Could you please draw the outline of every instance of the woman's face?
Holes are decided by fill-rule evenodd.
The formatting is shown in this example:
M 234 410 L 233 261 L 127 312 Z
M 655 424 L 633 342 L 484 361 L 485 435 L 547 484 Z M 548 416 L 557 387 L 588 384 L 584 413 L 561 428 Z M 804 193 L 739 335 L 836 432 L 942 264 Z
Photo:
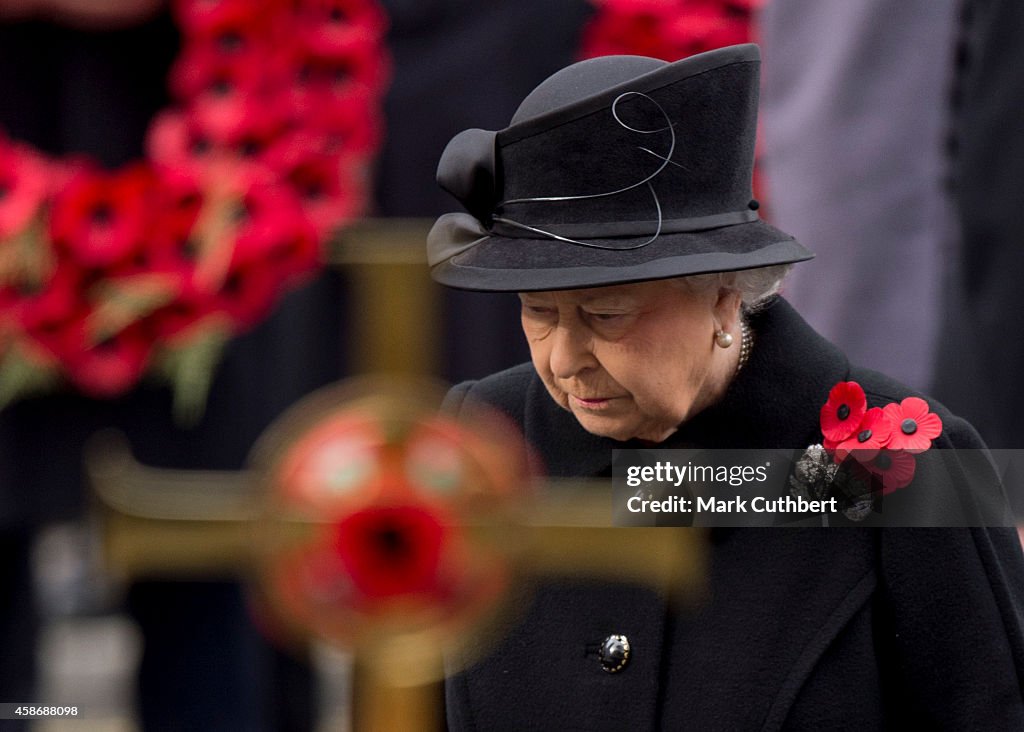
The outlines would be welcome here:
M 733 292 L 712 287 L 696 291 L 672 281 L 652 281 L 634 284 L 575 290 L 521 293 L 521 319 L 535 368 L 556 403 L 572 412 L 586 431 L 618 440 L 636 438 L 659 442 L 672 433 L 678 425 L 713 402 L 724 390 L 736 361 L 738 349 L 715 348 L 714 334 L 720 327 L 732 333 L 738 343 L 738 298 Z

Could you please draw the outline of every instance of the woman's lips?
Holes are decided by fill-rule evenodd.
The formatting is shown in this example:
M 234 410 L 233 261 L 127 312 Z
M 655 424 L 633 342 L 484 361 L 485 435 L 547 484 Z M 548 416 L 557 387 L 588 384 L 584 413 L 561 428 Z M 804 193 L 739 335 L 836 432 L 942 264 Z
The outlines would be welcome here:
M 615 397 L 595 398 L 582 398 L 570 394 L 569 397 L 573 405 L 583 409 L 592 410 L 600 410 L 606 408 Z

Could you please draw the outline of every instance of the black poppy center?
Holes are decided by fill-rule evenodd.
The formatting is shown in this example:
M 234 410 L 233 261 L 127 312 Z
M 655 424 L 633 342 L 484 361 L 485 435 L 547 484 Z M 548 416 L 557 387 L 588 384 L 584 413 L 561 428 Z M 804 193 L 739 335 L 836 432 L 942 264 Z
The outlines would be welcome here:
M 398 563 L 409 560 L 413 552 L 413 547 L 408 535 L 400 526 L 386 524 L 376 529 L 372 535 L 372 541 L 378 551 L 388 562 Z
M 241 275 L 237 272 L 232 272 L 225 280 L 222 289 L 224 293 L 230 296 L 237 296 L 243 291 L 243 281 Z
M 875 465 L 879 468 L 883 470 L 888 470 L 892 465 L 892 461 L 891 456 L 884 452 L 877 457 L 875 461 Z
M 850 414 L 850 407 L 844 403 L 839 406 L 836 413 L 839 420 L 844 420 L 848 418 Z
M 117 347 L 117 341 L 116 336 L 109 336 L 98 342 L 95 346 L 95 350 L 99 352 L 108 353 L 115 351 Z
M 249 205 L 244 202 L 239 202 L 231 207 L 229 214 L 231 222 L 236 225 L 241 225 L 248 221 L 252 214 L 251 213 Z
M 190 192 L 181 197 L 177 204 L 180 209 L 187 210 L 199 206 L 202 202 L 202 198 L 198 193 Z
M 916 432 L 918 428 L 917 424 L 915 420 L 911 418 L 907 418 L 902 421 L 901 426 L 901 430 L 904 434 L 908 435 L 912 435 Z
M 110 223 L 113 218 L 113 210 L 110 204 L 104 202 L 97 205 L 92 209 L 91 216 L 93 223 L 99 226 L 102 226 Z
M 343 83 L 347 81 L 351 74 L 348 66 L 344 65 L 337 65 L 332 70 L 332 78 L 335 83 Z
M 857 438 L 859 442 L 864 443 L 872 437 L 872 431 L 869 429 L 865 429 L 858 434 Z
M 7 197 L 9 191 L 9 187 L 5 184 L 0 183 L 0 201 Z
M 183 240 L 180 244 L 179 250 L 182 257 L 187 260 L 194 260 L 198 258 L 200 251 L 200 244 L 194 239 L 190 237 Z
M 241 35 L 234 31 L 229 31 L 220 35 L 218 39 L 218 43 L 221 49 L 225 52 L 234 52 L 239 50 L 243 44 L 243 39 Z
M 44 291 L 43 283 L 37 280 L 28 280 L 17 283 L 17 290 L 22 296 L 29 297 L 37 295 Z
M 39 329 L 43 334 L 53 335 L 59 331 L 63 324 L 59 321 L 52 320 L 48 320 L 39 325 Z
M 168 306 L 165 312 L 180 318 L 188 318 L 192 316 L 193 312 L 192 308 L 189 304 L 179 301 Z
M 242 155 L 249 158 L 254 157 L 259 154 L 263 147 L 261 141 L 254 138 L 247 138 L 242 141 L 239 149 Z

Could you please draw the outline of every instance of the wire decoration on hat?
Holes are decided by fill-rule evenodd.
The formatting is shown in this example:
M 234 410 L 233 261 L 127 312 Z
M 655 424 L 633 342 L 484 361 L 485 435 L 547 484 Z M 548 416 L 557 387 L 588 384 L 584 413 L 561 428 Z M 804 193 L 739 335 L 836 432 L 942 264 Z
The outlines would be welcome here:
M 641 134 L 656 134 L 667 130 L 672 137 L 667 154 L 662 156 L 647 148 L 638 146 L 639 150 L 652 154 L 663 162 L 656 170 L 639 181 L 618 189 L 599 193 L 568 196 L 550 196 L 509 199 L 499 202 L 496 208 L 522 203 L 543 203 L 593 199 L 617 195 L 645 185 L 651 193 L 657 213 L 657 224 L 654 234 L 647 240 L 638 244 L 618 247 L 578 240 L 563 236 L 501 216 L 492 216 L 493 221 L 542 235 L 552 239 L 580 246 L 597 249 L 619 251 L 633 250 L 643 248 L 656 240 L 661 232 L 663 221 L 662 209 L 656 192 L 650 182 L 664 171 L 670 163 L 680 167 L 684 167 L 671 160 L 676 146 L 676 134 L 669 115 L 659 103 L 648 95 L 641 92 L 627 91 L 616 97 L 611 106 L 611 113 L 617 123 L 626 130 Z M 618 105 L 623 99 L 630 96 L 637 96 L 647 100 L 656 107 L 667 123 L 665 127 L 649 130 L 635 128 L 624 122 L 618 114 Z

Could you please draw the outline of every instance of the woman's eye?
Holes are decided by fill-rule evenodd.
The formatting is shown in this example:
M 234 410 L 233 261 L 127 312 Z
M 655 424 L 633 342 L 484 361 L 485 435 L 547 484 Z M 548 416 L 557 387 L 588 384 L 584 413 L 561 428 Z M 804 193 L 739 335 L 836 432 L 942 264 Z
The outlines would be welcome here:
M 614 322 L 624 317 L 624 313 L 603 313 L 599 312 L 597 313 L 591 313 L 590 316 L 593 320 L 600 322 Z
M 524 311 L 531 315 L 543 317 L 549 316 L 554 312 L 552 308 L 541 306 L 523 305 Z

